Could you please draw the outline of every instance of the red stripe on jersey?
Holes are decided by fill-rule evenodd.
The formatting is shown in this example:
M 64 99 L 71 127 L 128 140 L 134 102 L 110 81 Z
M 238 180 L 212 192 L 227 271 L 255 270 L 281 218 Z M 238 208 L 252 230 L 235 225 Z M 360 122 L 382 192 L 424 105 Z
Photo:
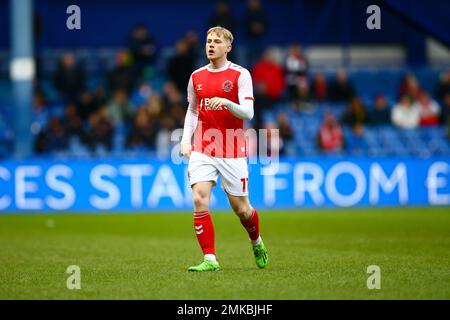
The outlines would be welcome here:
M 254 102 L 254 98 L 252 97 L 246 97 L 243 99 L 248 100 L 253 100 Z

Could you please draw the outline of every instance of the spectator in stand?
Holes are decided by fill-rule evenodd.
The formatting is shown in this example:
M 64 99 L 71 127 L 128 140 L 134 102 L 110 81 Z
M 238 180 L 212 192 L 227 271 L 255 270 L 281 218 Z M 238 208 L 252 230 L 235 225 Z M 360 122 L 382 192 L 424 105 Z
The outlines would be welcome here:
M 413 101 L 417 99 L 421 91 L 421 89 L 417 80 L 414 74 L 410 73 L 407 73 L 401 82 L 399 86 L 398 93 L 399 91 L 399 97 L 406 95 Z
M 420 118 L 419 124 L 421 127 L 428 126 L 434 126 L 439 124 L 440 107 L 436 101 L 430 98 L 429 94 L 425 91 L 422 91 L 419 95 L 418 100 L 413 104 L 413 108 L 417 108 L 419 110 Z
M 39 154 L 43 154 L 47 152 L 48 148 L 48 143 L 46 134 L 46 130 L 43 130 L 38 133 L 34 142 L 34 146 L 33 147 L 34 153 Z
M 235 19 L 232 14 L 227 0 L 220 0 L 216 2 L 215 11 L 211 17 L 208 23 L 208 29 L 216 26 L 220 26 L 224 27 L 233 33 L 235 29 L 236 23 Z M 235 62 L 235 53 L 233 49 L 232 51 L 228 53 L 228 60 Z
M 260 0 L 248 0 L 247 10 L 244 17 L 244 21 L 247 41 L 246 40 L 247 46 L 246 50 L 247 52 L 247 65 L 253 66 L 261 55 L 263 51 L 263 41 L 265 36 L 267 32 L 268 24 L 268 19 L 262 7 Z
M 302 110 L 306 110 L 314 108 L 314 102 L 311 95 L 308 82 L 307 83 L 306 79 L 300 81 L 297 85 L 297 89 L 293 98 L 291 101 L 291 104 L 294 109 L 298 111 Z
M 167 65 L 167 73 L 169 80 L 173 81 L 177 88 L 181 92 L 185 92 L 188 85 L 189 79 L 191 74 L 195 69 L 195 61 L 189 51 L 189 45 L 187 41 L 183 39 L 176 42 L 176 54 L 169 59 Z
M 365 139 L 364 138 L 364 126 L 360 123 L 356 123 L 352 128 L 351 135 L 349 135 L 345 142 L 346 144 L 346 149 L 350 154 L 355 155 L 361 155 L 366 153 L 368 149 L 368 145 Z
M 128 95 L 130 95 L 135 85 L 136 79 L 135 71 L 131 65 L 129 59 L 127 52 L 122 50 L 117 53 L 116 58 L 116 65 L 109 75 L 108 79 L 110 91 L 113 95 L 115 91 L 120 90 L 125 90 Z
M 160 96 L 156 94 L 154 94 L 149 98 L 144 106 L 146 109 L 149 115 L 152 119 L 156 119 L 159 120 L 162 116 L 163 115 L 165 110 L 163 110 L 163 104 L 162 100 Z
M 233 33 L 235 29 L 235 20 L 232 15 L 229 6 L 228 2 L 224 0 L 220 0 L 216 2 L 215 12 L 214 13 L 211 17 L 208 24 L 208 28 L 211 28 L 217 26 L 221 26 L 227 29 L 231 32 Z
M 63 124 L 58 117 L 52 117 L 49 123 L 48 140 L 49 151 L 63 151 L 68 149 L 68 137 Z
M 162 125 L 161 120 L 163 117 L 164 111 L 162 99 L 158 94 L 152 94 L 138 110 L 132 121 L 132 125 L 126 140 L 126 147 L 128 148 L 155 151 L 157 147 L 157 142 L 161 143 L 162 136 L 158 137 L 159 131 L 166 129 Z M 172 117 L 172 113 L 168 113 L 168 116 Z M 185 109 L 183 109 L 184 113 Z
M 85 91 L 81 94 L 77 113 L 83 121 L 89 119 L 90 114 L 98 111 L 99 107 L 106 104 L 107 100 L 105 90 L 103 86 L 99 86 L 93 91 Z
M 184 123 L 186 111 L 186 106 L 182 103 L 178 102 L 173 104 L 170 110 L 168 110 L 168 114 L 173 118 L 174 122 L 174 127 L 177 128 L 182 128 L 184 127 Z
M 341 127 L 337 122 L 334 116 L 331 112 L 325 113 L 324 120 L 320 128 L 319 133 L 319 146 L 323 151 L 328 152 L 334 152 L 342 150 L 344 142 L 343 135 Z
M 308 65 L 306 58 L 303 53 L 301 47 L 298 45 L 291 45 L 288 49 L 288 53 L 284 63 L 285 72 L 288 95 L 288 99 L 295 99 L 296 95 L 298 84 L 303 81 L 307 81 Z
M 194 31 L 192 30 L 188 30 L 190 31 L 187 31 L 184 38 L 188 46 L 188 49 L 189 55 L 194 62 L 195 69 L 196 67 L 197 69 L 197 65 L 201 63 L 199 63 L 199 58 L 204 56 L 201 55 L 202 49 L 199 42 L 199 38 L 198 34 Z
M 62 123 L 65 129 L 65 131 L 68 137 L 77 136 L 81 142 L 84 138 L 83 124 L 81 119 L 77 113 L 77 108 L 75 104 L 71 103 L 70 103 L 66 106 L 65 110 L 65 114 L 62 120 Z
M 114 130 L 113 124 L 108 115 L 108 110 L 106 105 L 100 107 L 96 112 L 90 114 L 88 122 L 88 126 L 86 134 L 86 141 L 92 152 L 96 153 L 103 148 L 109 151 L 112 149 L 112 144 L 113 140 Z
M 446 72 L 441 74 L 439 83 L 437 87 L 436 94 L 437 99 L 440 103 L 444 104 L 445 98 L 447 94 L 450 94 L 450 69 Z
M 126 91 L 122 89 L 120 89 L 114 92 L 113 99 L 108 103 L 107 108 L 108 117 L 112 122 L 115 125 L 121 124 L 125 122 L 130 121 L 133 117 L 134 107 L 129 100 Z
M 126 145 L 127 148 L 144 148 L 150 150 L 154 150 L 155 148 L 156 138 L 159 127 L 157 123 L 156 119 L 152 118 L 149 113 L 147 108 L 140 108 L 137 113 L 134 119 L 132 127 L 129 134 L 127 138 Z
M 343 113 L 341 121 L 342 124 L 352 127 L 356 125 L 357 124 L 364 124 L 366 123 L 368 119 L 368 115 L 361 98 L 359 97 L 355 97 L 353 98 L 352 98 L 350 103 L 348 106 L 347 110 Z
M 77 101 L 78 97 L 83 91 L 85 87 L 85 75 L 84 71 L 82 67 L 76 63 L 74 55 L 70 52 L 64 54 L 59 64 L 54 77 L 54 85 L 57 89 L 62 95 L 66 101 Z
M 255 129 L 263 128 L 262 113 L 263 115 L 264 110 L 271 109 L 274 104 L 277 100 L 281 99 L 285 88 L 284 75 L 283 68 L 278 63 L 270 50 L 266 50 L 261 58 L 253 67 L 251 71 L 254 87 L 255 101 L 258 101 L 258 108 L 260 111 L 255 114 Z
M 419 124 L 420 118 L 420 112 L 418 108 L 412 106 L 410 98 L 406 93 L 400 99 L 400 100 L 393 108 L 391 114 L 392 123 L 398 127 L 410 129 L 417 128 Z
M 142 74 L 145 68 L 154 64 L 155 63 L 156 55 L 157 50 L 155 40 L 153 36 L 145 25 L 141 23 L 137 23 L 134 27 L 131 33 L 128 37 L 127 42 L 127 47 L 131 53 L 136 67 L 136 73 L 139 78 Z
M 254 65 L 251 71 L 253 79 L 255 86 L 261 86 L 265 95 L 271 99 L 275 101 L 281 99 L 284 92 L 285 87 L 284 70 L 276 60 L 275 56 L 271 50 L 266 50 L 263 54 L 262 58 Z
M 368 123 L 375 126 L 380 125 L 387 125 L 391 123 L 391 112 L 386 97 L 382 93 L 378 93 L 380 94 L 375 95 L 374 101 L 374 105 L 371 109 L 368 115 Z
M 278 115 L 277 120 L 277 125 L 279 130 L 280 146 L 280 155 L 286 155 L 286 142 L 292 141 L 293 137 L 294 137 L 293 132 L 293 130 L 290 124 L 288 115 L 284 112 L 280 112 Z
M 163 98 L 162 96 L 163 103 L 166 109 L 167 110 L 171 110 L 172 106 L 175 104 L 184 102 L 183 97 L 180 91 L 179 91 L 174 83 L 170 81 L 169 81 L 167 82 L 166 82 L 163 88 Z
M 40 133 L 37 138 L 35 146 L 35 151 L 38 153 L 45 153 L 52 152 L 63 151 L 68 149 L 68 138 L 64 126 L 61 122 L 57 117 L 52 117 L 49 121 L 47 128 Z
M 343 69 L 339 69 L 336 74 L 335 80 L 332 84 L 330 90 L 330 100 L 338 102 L 347 102 L 351 100 L 355 96 L 355 92 L 352 83 L 348 80 L 347 72 Z
M 171 140 L 171 135 L 175 127 L 174 128 L 175 122 L 171 116 L 167 115 L 161 119 L 160 127 L 161 127 L 157 134 L 156 141 L 156 147 L 157 157 L 161 159 L 169 159 L 171 154 L 172 147 L 174 146 L 174 141 Z
M 328 87 L 325 75 L 324 74 L 319 72 L 315 76 L 312 85 L 312 93 L 315 100 L 320 101 L 324 101 L 328 99 Z

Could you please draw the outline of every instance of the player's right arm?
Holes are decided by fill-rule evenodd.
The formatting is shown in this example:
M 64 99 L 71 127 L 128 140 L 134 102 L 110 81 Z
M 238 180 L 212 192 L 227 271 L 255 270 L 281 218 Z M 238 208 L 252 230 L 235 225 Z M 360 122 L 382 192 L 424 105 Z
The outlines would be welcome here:
M 245 120 L 251 120 L 254 115 L 254 104 L 253 91 L 252 80 L 249 70 L 243 69 L 239 77 L 238 82 L 238 92 L 239 104 L 224 98 L 216 97 L 212 98 L 209 104 L 209 106 L 213 108 L 223 106 L 231 112 L 235 117 Z
M 197 127 L 198 121 L 197 97 L 193 86 L 192 75 L 189 80 L 187 91 L 187 99 L 189 104 L 187 110 L 185 118 L 182 140 L 181 141 L 180 152 L 183 157 L 189 158 L 192 150 L 192 143 L 191 145 L 192 136 L 195 131 Z

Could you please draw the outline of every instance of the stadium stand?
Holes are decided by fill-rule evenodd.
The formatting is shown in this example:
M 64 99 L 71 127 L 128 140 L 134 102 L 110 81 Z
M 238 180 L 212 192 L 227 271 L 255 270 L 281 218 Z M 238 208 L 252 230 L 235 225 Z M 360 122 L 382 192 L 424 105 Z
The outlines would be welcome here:
M 373 126 L 365 125 L 362 136 L 366 146 L 358 155 L 390 155 L 413 156 L 450 155 L 450 146 L 446 127 L 442 125 L 431 127 L 422 127 L 409 130 L 396 128 L 392 125 L 384 126 Z M 313 108 L 306 110 L 294 110 L 285 98 L 275 104 L 271 110 L 265 110 L 263 116 L 264 124 L 275 123 L 279 112 L 286 112 L 294 132 L 294 139 L 287 149 L 286 155 L 320 155 L 321 151 L 317 143 L 317 134 L 326 111 L 331 111 L 337 119 L 341 118 L 347 106 L 347 102 L 315 101 Z M 356 93 L 369 111 L 372 107 L 373 97 L 382 92 L 387 98 L 388 104 L 391 108 L 398 100 L 398 87 L 406 72 L 414 72 L 421 89 L 434 94 L 438 85 L 440 74 L 438 70 L 429 68 L 407 70 L 403 69 L 357 70 L 349 72 L 349 77 L 354 86 Z M 60 50 L 45 50 L 41 58 L 42 72 L 44 76 L 40 82 L 40 89 L 46 101 L 43 107 L 34 111 L 33 132 L 36 137 L 47 127 L 53 117 L 63 119 L 66 107 L 64 99 L 54 86 L 51 77 L 57 69 L 57 62 L 64 51 Z M 100 86 L 106 88 L 108 80 L 106 74 L 114 65 L 117 49 L 109 49 L 93 50 L 84 49 L 75 51 L 76 60 L 82 61 L 89 76 L 86 85 L 88 91 L 93 92 Z M 9 82 L 2 80 L 0 84 L 0 139 L 1 143 L 0 156 L 5 157 L 12 151 L 13 131 L 11 127 L 12 113 L 9 97 L 11 91 Z M 57 154 L 73 157 L 85 157 L 90 155 L 89 148 L 77 137 L 68 139 L 67 147 L 62 150 L 41 149 L 42 155 Z M 100 154 L 109 153 L 117 155 L 128 151 L 125 145 L 130 128 L 130 123 L 115 127 L 113 137 L 112 149 L 99 151 Z M 167 55 L 158 62 L 158 71 L 145 81 L 152 94 L 164 95 L 164 88 L 168 81 L 164 72 L 165 60 L 171 55 Z M 140 95 L 138 85 L 131 95 L 130 102 L 138 107 L 145 103 L 145 98 Z M 346 141 L 352 140 L 352 130 L 344 125 L 344 137 Z M 132 152 L 157 152 L 146 147 L 137 148 Z M 326 74 L 328 84 L 333 80 L 334 74 L 330 72 Z M 351 150 L 344 149 L 341 153 L 352 154 Z M 183 98 L 180 102 L 185 105 Z
M 263 8 L 268 11 L 276 7 L 280 13 L 274 11 L 270 18 L 275 19 L 282 15 L 286 17 L 284 26 L 268 22 L 268 30 L 259 46 L 273 45 L 272 54 L 279 64 L 283 67 L 288 49 L 292 44 L 291 35 L 282 30 L 297 30 L 299 42 L 305 45 L 304 52 L 308 62 L 308 70 L 300 78 L 302 88 L 295 102 L 285 88 L 283 97 L 264 106 L 262 100 L 256 100 L 256 118 L 249 124 L 254 127 L 276 126 L 280 114 L 285 114 L 293 135 L 285 139 L 282 153 L 286 156 L 323 155 L 317 137 L 325 114 L 330 111 L 342 126 L 345 146 L 337 154 L 363 156 L 415 156 L 450 155 L 448 111 L 438 87 L 441 80 L 448 88 L 450 80 L 445 70 L 450 66 L 448 59 L 438 54 L 435 60 L 430 52 L 428 63 L 422 63 L 423 53 L 411 48 L 419 41 L 425 41 L 423 35 L 413 32 L 412 26 L 430 35 L 444 44 L 448 43 L 448 35 L 441 33 L 446 29 L 431 18 L 437 13 L 431 6 L 424 9 L 420 5 L 406 6 L 409 10 L 398 10 L 405 7 L 402 0 L 384 1 L 386 9 L 383 18 L 385 29 L 368 37 L 366 31 L 351 27 L 365 22 L 365 15 L 355 17 L 354 12 L 365 12 L 368 2 L 363 0 L 344 9 L 354 17 L 345 30 L 356 30 L 347 44 L 344 37 L 351 37 L 334 28 L 340 15 L 333 15 L 333 1 L 321 6 L 312 1 L 294 1 L 295 6 L 303 4 L 304 16 L 289 15 L 289 7 L 279 7 L 271 2 L 265 2 Z M 184 93 L 173 88 L 168 75 L 167 64 L 176 51 L 175 43 L 180 40 L 175 27 L 165 31 L 164 37 L 155 37 L 158 45 L 156 59 L 140 74 L 129 97 L 120 102 L 110 89 L 110 72 L 116 66 L 118 52 L 123 52 L 123 47 L 105 44 L 120 41 L 124 46 L 133 25 L 146 10 L 138 10 L 129 5 L 128 12 L 114 27 L 121 33 L 107 32 L 94 41 L 82 31 L 71 34 L 71 46 L 66 48 L 61 46 L 66 40 L 62 29 L 52 37 L 37 38 L 37 56 L 38 78 L 35 85 L 32 130 L 36 156 L 95 157 L 104 155 L 131 156 L 141 153 L 167 155 L 167 142 L 167 132 L 182 127 L 186 105 Z M 435 126 L 400 129 L 391 124 L 375 125 L 366 119 L 350 124 L 341 123 L 343 116 L 349 109 L 350 101 L 338 101 L 330 97 L 318 99 L 313 94 L 314 86 L 313 79 L 319 73 L 326 77 L 326 89 L 330 94 L 337 70 L 345 66 L 354 95 L 361 99 L 363 114 L 373 111 L 374 97 L 381 94 L 385 97 L 390 111 L 397 102 L 404 89 L 405 75 L 410 74 L 415 79 L 418 90 L 428 92 L 441 108 L 440 123 Z M 8 77 L 9 55 L 8 50 L 0 50 L 0 158 L 12 155 L 14 138 L 11 87 Z M 54 76 L 61 58 L 65 52 L 71 52 L 85 73 L 85 92 L 74 101 L 68 101 L 55 86 Z M 190 51 L 197 67 L 207 63 L 200 53 L 202 48 L 194 31 L 180 25 L 190 46 Z M 238 31 L 233 51 L 236 62 L 250 68 L 245 36 Z M 130 115 L 124 121 L 109 124 L 108 113 L 113 103 L 128 106 Z M 189 6 L 189 10 L 202 13 L 206 18 L 214 7 L 206 7 L 199 2 Z M 36 8 L 42 16 L 59 11 L 57 6 L 44 7 L 45 2 Z M 244 13 L 245 8 L 239 3 L 231 1 L 232 11 Z M 68 116 L 68 106 L 71 102 L 76 104 L 77 115 Z M 150 128 L 139 126 L 145 117 L 151 122 Z M 44 29 L 50 30 L 53 22 L 42 20 Z M 155 24 L 165 19 L 163 14 L 154 16 Z M 156 9 L 169 14 L 171 9 L 161 6 Z M 92 144 L 101 134 L 104 144 Z M 136 116 L 143 107 L 147 110 L 147 115 Z M 77 120 L 82 122 L 74 134 L 74 124 Z M 104 32 L 101 24 L 96 24 L 97 32 Z M 408 35 L 408 41 L 403 41 L 404 34 Z M 414 101 L 417 97 L 411 93 L 410 98 Z M 117 13 L 120 8 L 112 7 Z M 5 47 L 4 38 L 0 45 Z M 426 51 L 423 45 L 419 51 Z

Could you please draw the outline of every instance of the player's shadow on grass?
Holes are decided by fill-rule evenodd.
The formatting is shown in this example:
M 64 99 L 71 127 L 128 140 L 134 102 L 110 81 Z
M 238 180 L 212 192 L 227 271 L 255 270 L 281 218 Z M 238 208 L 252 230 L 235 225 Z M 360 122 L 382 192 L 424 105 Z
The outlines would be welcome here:
M 255 267 L 235 267 L 229 266 L 231 267 L 222 267 L 220 271 L 225 272 L 234 272 L 232 271 L 239 272 L 243 272 L 241 271 L 250 272 L 263 272 L 271 270 L 269 269 L 271 268 L 259 269 Z
M 195 272 L 185 271 L 191 274 L 203 274 L 207 273 L 209 274 L 234 272 L 253 272 L 251 271 L 258 272 L 262 272 L 270 270 L 268 269 L 258 269 L 255 267 L 221 267 L 221 269 L 217 271 L 211 272 Z

